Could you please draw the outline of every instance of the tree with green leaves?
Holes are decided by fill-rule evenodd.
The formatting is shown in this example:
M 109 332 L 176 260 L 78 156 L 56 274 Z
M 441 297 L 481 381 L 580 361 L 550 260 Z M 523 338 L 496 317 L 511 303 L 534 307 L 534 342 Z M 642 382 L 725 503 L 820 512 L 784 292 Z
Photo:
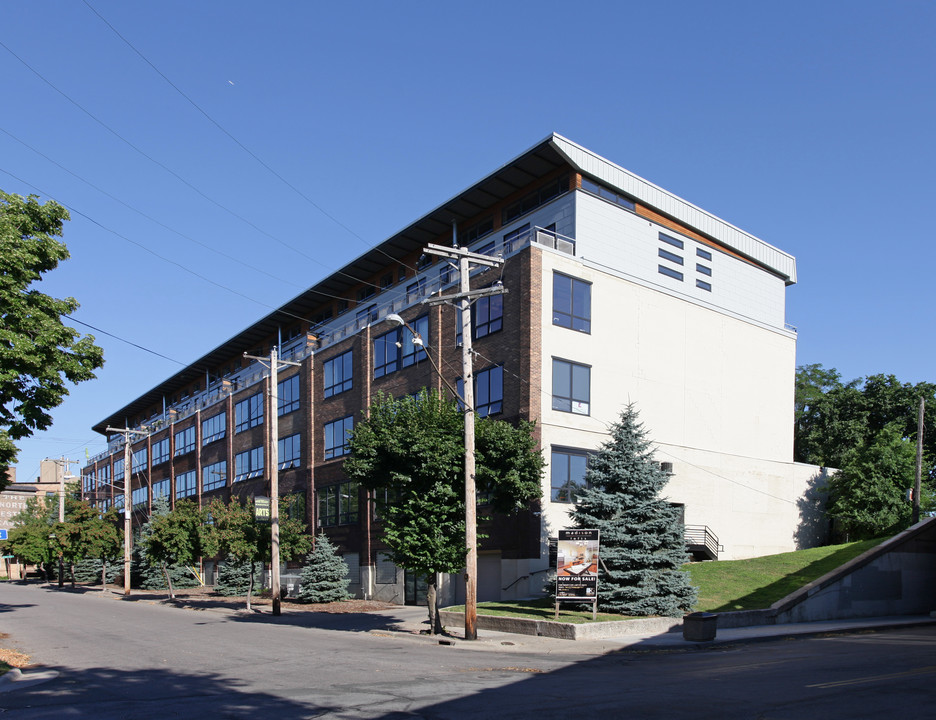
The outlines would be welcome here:
M 11 518 L 13 526 L 9 531 L 7 540 L 0 542 L 5 552 L 18 558 L 25 563 L 35 565 L 43 574 L 44 578 L 48 581 L 51 568 L 57 556 L 57 551 L 53 546 L 51 536 L 58 519 L 58 509 L 53 503 L 45 502 L 44 498 L 32 497 L 27 500 L 25 509 Z
M 203 554 L 206 514 L 195 502 L 188 499 L 177 500 L 175 507 L 167 513 L 158 514 L 154 511 L 150 519 L 150 531 L 142 541 L 145 545 L 148 561 L 160 567 L 166 580 L 170 598 L 175 598 L 172 579 L 169 569 L 171 565 L 188 566 L 195 565 Z
M 272 562 L 272 540 L 270 523 L 256 520 L 253 499 L 248 497 L 243 503 L 233 497 L 229 503 L 217 498 L 210 503 L 208 510 L 210 518 L 205 539 L 207 555 L 218 555 L 253 564 Z M 308 553 L 312 540 L 305 534 L 306 524 L 300 517 L 293 517 L 286 513 L 279 519 L 279 538 L 280 556 L 283 561 L 289 561 Z M 251 573 L 246 600 L 247 611 L 251 611 L 254 580 Z M 280 507 L 288 507 L 295 501 L 291 495 L 281 498 Z
M 94 559 L 102 562 L 102 590 L 106 590 L 106 575 L 107 563 L 112 561 L 118 556 L 122 543 L 122 533 L 118 528 L 118 517 L 116 509 L 112 507 L 103 514 L 86 501 L 66 497 L 65 522 L 57 522 L 53 527 L 54 538 L 52 542 L 53 552 L 60 554 L 69 567 L 72 587 L 75 583 L 75 565 L 79 560 Z
M 435 391 L 423 390 L 417 397 L 394 398 L 379 394 L 367 417 L 356 424 L 349 443 L 350 455 L 344 464 L 345 474 L 368 489 L 376 491 L 378 516 L 382 527 L 382 536 L 393 562 L 426 580 L 431 632 L 442 631 L 438 613 L 438 574 L 459 572 L 465 565 L 464 445 L 464 417 L 456 402 L 442 397 Z M 492 511 L 509 514 L 540 499 L 544 461 L 532 433 L 534 424 L 522 421 L 518 426 L 488 418 L 475 420 L 477 494 L 489 499 Z
M 50 426 L 52 422 L 50 411 L 59 405 L 68 394 L 67 383 L 76 383 L 95 378 L 94 371 L 103 365 L 103 350 L 94 344 L 93 336 L 84 336 L 62 322 L 62 317 L 74 313 L 79 306 L 74 298 L 56 299 L 40 292 L 33 286 L 70 256 L 66 246 L 56 238 L 62 235 L 63 221 L 69 218 L 66 209 L 51 200 L 41 205 L 36 196 L 23 197 L 0 191 L 0 364 L 0 491 L 7 483 L 6 469 L 16 461 L 17 453 L 16 442 Z
M 696 599 L 696 589 L 690 585 L 689 574 L 680 569 L 687 560 L 683 526 L 678 509 L 661 497 L 668 478 L 654 459 L 651 445 L 635 408 L 632 404 L 627 406 L 610 430 L 611 437 L 590 460 L 586 475 L 586 488 L 579 491 L 571 515 L 576 528 L 600 530 L 600 559 L 598 571 L 598 601 L 600 610 L 627 615 L 681 616 L 691 609 Z
M 303 601 L 313 603 L 327 603 L 347 600 L 350 596 L 347 589 L 349 584 L 348 566 L 323 532 L 316 537 L 313 549 L 306 559 L 306 563 L 300 574 L 300 589 L 297 597 Z
M 914 487 L 916 456 L 915 444 L 903 436 L 898 425 L 888 425 L 867 442 L 848 452 L 840 470 L 833 474 L 827 486 L 828 494 L 827 512 L 833 520 L 835 533 L 845 541 L 863 540 L 894 534 L 908 527 L 911 520 L 912 505 L 907 496 L 908 489 Z

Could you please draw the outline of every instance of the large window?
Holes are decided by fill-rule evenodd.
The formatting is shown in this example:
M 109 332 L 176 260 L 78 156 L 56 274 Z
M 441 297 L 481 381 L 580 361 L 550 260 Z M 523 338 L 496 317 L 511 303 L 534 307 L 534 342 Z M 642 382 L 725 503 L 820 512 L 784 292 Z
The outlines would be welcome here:
M 257 393 L 242 401 L 238 402 L 235 406 L 235 431 L 240 432 L 261 425 L 264 419 L 263 400 L 263 393 Z
M 502 412 L 503 396 L 503 367 L 495 366 L 476 373 L 475 392 L 475 409 L 478 416 L 482 417 Z
M 359 502 L 358 483 L 349 481 L 321 488 L 318 492 L 318 525 L 323 526 L 328 526 L 352 524 L 358 522 L 359 516 Z
M 301 456 L 301 438 L 300 434 L 295 434 L 278 440 L 278 462 L 279 470 L 284 470 L 292 468 L 299 467 Z
M 202 478 L 202 483 L 203 491 L 207 491 L 225 486 L 227 479 L 227 460 L 208 465 L 203 467 Z
M 583 177 L 581 183 L 582 189 L 597 196 L 628 209 L 632 211 L 636 210 L 634 201 L 614 191 L 587 178 Z
M 553 324 L 590 334 L 591 324 L 591 284 L 582 280 L 558 273 L 554 273 L 553 280 Z
M 325 435 L 325 439 L 324 456 L 326 460 L 345 455 L 349 452 L 348 443 L 348 434 L 353 428 L 353 416 L 349 416 L 330 423 L 326 423 L 324 427 Z
M 426 358 L 426 351 L 423 346 L 413 343 L 413 335 L 409 328 L 403 326 L 394 329 L 374 339 L 374 378 L 379 378 L 396 371 L 403 367 L 407 367 L 415 364 L 419 361 Z M 426 343 L 429 330 L 429 323 L 428 314 L 410 322 L 411 326 Z
M 132 453 L 131 461 L 132 465 L 131 469 L 132 473 L 144 472 L 148 467 L 148 449 L 144 447 Z
M 113 474 L 115 482 L 124 478 L 125 462 L 123 457 L 114 461 L 113 468 Z
M 142 509 L 148 502 L 148 486 L 143 486 L 132 490 L 131 495 L 131 503 L 134 510 Z
M 298 374 L 296 374 L 278 383 L 278 415 L 281 416 L 290 413 L 299 409 L 300 403 L 300 379 Z
M 590 414 L 590 366 L 553 358 L 552 409 L 565 412 L 586 415 Z
M 264 448 L 261 446 L 236 454 L 235 457 L 235 482 L 244 480 L 250 478 L 262 476 L 264 469 Z
M 169 497 L 170 491 L 170 482 L 169 477 L 161 480 L 154 482 L 152 488 L 152 496 L 154 501 L 160 497 Z
M 189 452 L 194 452 L 196 440 L 196 431 L 194 425 L 175 433 L 175 456 L 179 456 Z
M 175 476 L 175 495 L 176 499 L 191 496 L 197 494 L 197 479 L 195 470 L 192 470 L 187 472 L 179 474 Z
M 503 295 L 483 296 L 477 299 L 472 307 L 473 313 L 473 338 L 481 338 L 501 330 L 503 326 Z
M 167 437 L 152 444 L 152 465 L 157 465 L 166 462 L 170 459 L 170 439 Z
M 323 366 L 324 386 L 324 397 L 327 398 L 345 391 L 352 389 L 353 369 L 353 352 L 349 350 L 325 362 Z
M 225 438 L 226 432 L 226 412 L 223 412 L 206 419 L 202 421 L 202 442 L 203 446 L 215 441 Z
M 588 462 L 588 453 L 582 450 L 562 449 L 553 448 L 551 454 L 550 470 L 551 478 L 551 501 L 556 502 L 570 503 L 574 502 L 579 491 L 587 487 L 585 478 Z

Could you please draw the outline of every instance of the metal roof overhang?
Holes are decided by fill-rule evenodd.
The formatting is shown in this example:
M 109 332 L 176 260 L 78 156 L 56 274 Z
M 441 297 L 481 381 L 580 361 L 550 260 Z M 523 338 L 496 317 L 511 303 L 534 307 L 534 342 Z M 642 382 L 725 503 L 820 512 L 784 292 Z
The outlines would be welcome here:
M 301 318 L 310 318 L 321 306 L 337 297 L 346 296 L 351 289 L 371 278 L 389 265 L 400 261 L 443 237 L 451 235 L 453 222 L 461 225 L 477 217 L 517 191 L 560 167 L 570 167 L 569 162 L 554 146 L 555 135 L 551 135 L 466 190 L 448 200 L 418 220 L 311 287 L 266 316 L 93 426 L 94 431 L 105 435 L 107 427 L 124 427 L 129 419 L 161 403 L 163 398 L 196 381 L 204 378 L 206 373 L 257 345 L 266 338 Z

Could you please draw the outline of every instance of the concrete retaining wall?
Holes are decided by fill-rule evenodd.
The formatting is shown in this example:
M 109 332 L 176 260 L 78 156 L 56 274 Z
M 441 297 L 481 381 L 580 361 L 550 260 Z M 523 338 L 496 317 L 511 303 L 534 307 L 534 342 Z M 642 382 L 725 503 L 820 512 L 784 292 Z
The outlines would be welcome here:
M 477 627 L 481 629 L 570 640 L 601 639 L 636 634 L 655 634 L 680 630 L 682 622 L 681 618 L 641 618 L 632 620 L 578 624 L 553 621 L 483 615 L 478 615 Z M 458 626 L 464 623 L 464 614 L 459 612 L 441 611 L 441 617 L 444 625 Z

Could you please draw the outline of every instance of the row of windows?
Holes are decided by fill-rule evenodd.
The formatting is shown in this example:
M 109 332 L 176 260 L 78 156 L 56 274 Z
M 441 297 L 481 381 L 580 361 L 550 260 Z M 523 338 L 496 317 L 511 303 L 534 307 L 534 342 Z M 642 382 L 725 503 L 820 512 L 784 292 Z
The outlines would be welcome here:
M 426 351 L 422 343 L 412 342 L 416 338 L 408 327 L 400 326 L 374 339 L 373 343 L 374 365 L 374 379 L 379 378 L 403 368 L 411 366 L 426 358 Z M 428 316 L 423 316 L 411 322 L 411 326 L 421 339 L 427 337 L 429 332 L 429 321 Z
M 658 273 L 682 282 L 685 278 L 684 271 L 684 256 L 666 248 L 660 247 L 658 251 L 658 257 L 666 261 L 672 265 L 658 265 Z M 705 278 L 712 278 L 712 265 L 697 261 L 695 265 L 697 276 L 695 280 L 696 287 L 711 293 L 712 287 L 711 282 Z M 684 241 L 661 232 L 658 237 L 662 243 L 680 250 L 684 250 Z M 696 247 L 696 258 L 711 263 L 713 257 L 711 252 L 700 247 Z

